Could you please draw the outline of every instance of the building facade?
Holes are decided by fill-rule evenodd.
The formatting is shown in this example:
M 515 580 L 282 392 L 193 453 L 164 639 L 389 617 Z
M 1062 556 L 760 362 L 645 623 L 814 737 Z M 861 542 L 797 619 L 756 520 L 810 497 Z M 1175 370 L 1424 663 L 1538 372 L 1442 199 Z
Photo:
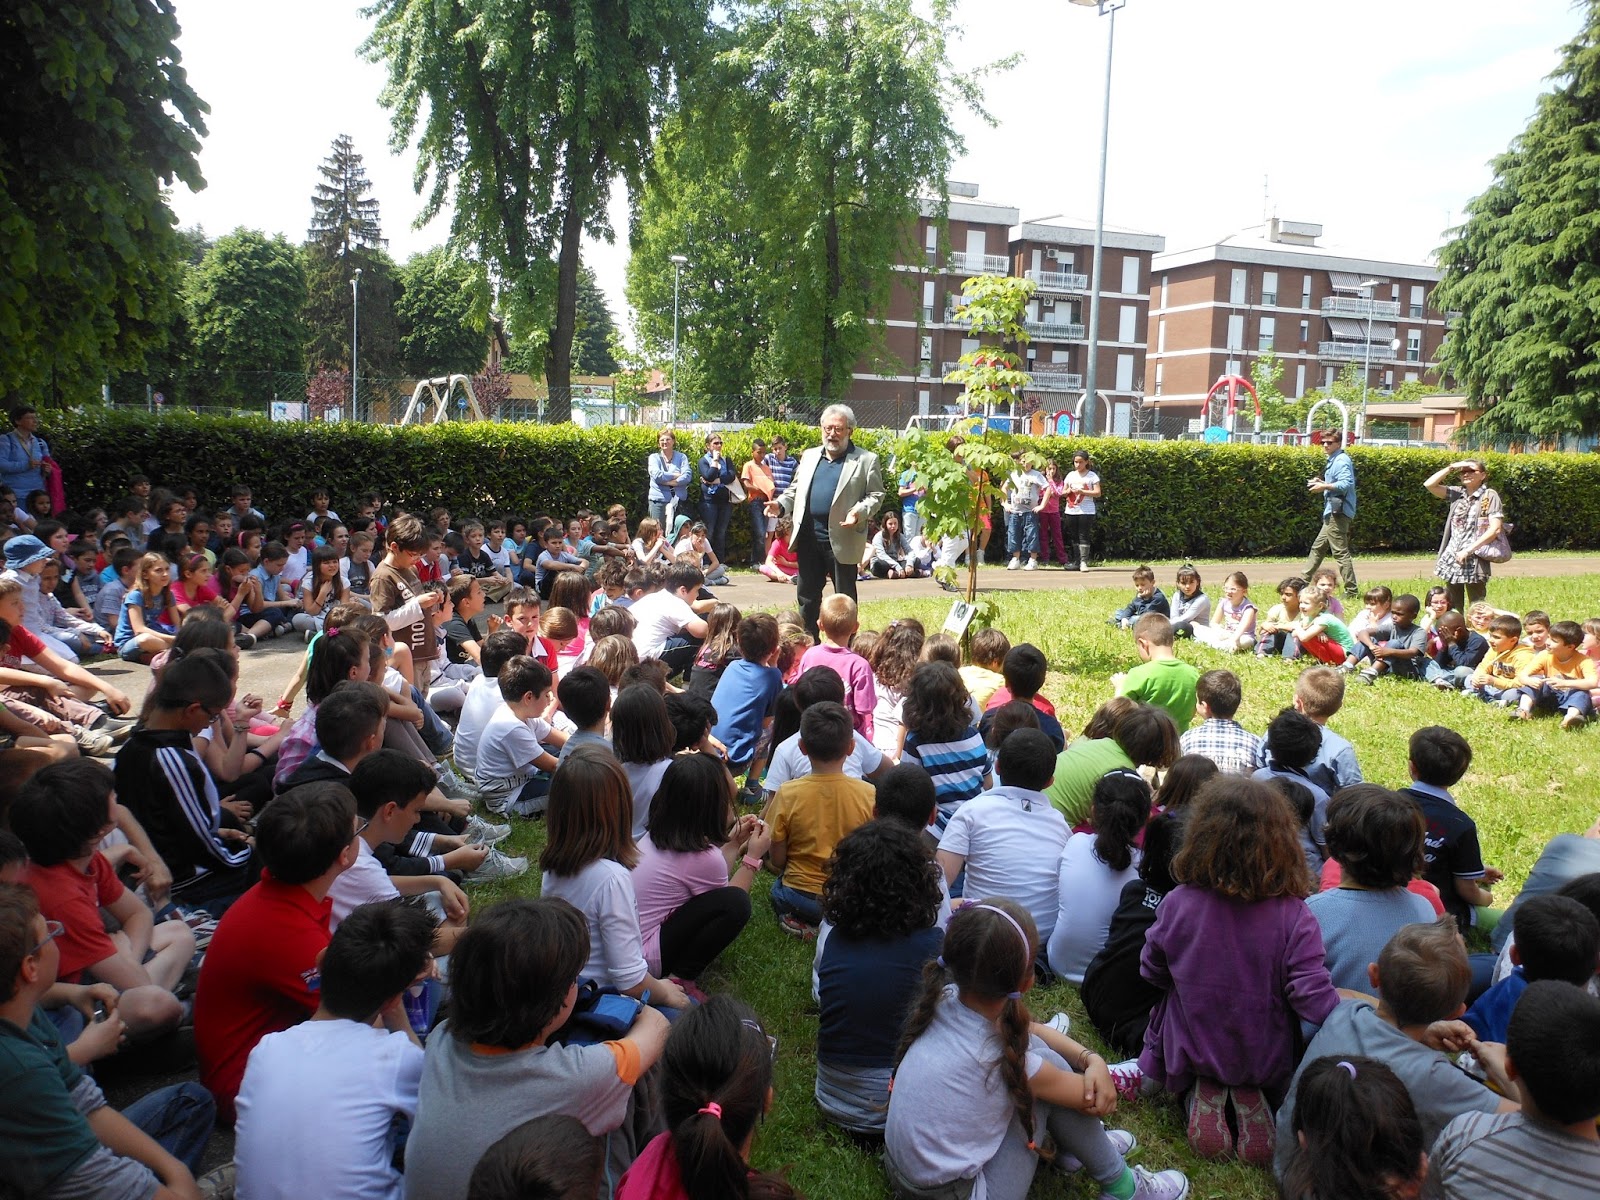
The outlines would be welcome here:
M 1439 385 L 1438 351 L 1446 330 L 1446 315 L 1431 307 L 1432 292 L 1441 275 L 1434 267 L 1346 255 L 1318 245 L 1322 226 L 1275 219 L 1210 245 L 1155 255 L 1150 271 L 1148 401 L 1183 421 L 1162 420 L 1165 433 L 1198 428 L 1207 391 L 1223 374 L 1250 377 L 1253 364 L 1269 350 L 1284 364 L 1278 390 L 1292 399 L 1329 386 L 1349 365 L 1364 374 L 1374 394 L 1388 392 L 1408 381 Z
M 849 399 L 863 423 L 903 428 L 916 416 L 935 416 L 957 409 L 963 386 L 943 380 L 958 367 L 960 357 L 981 345 L 959 314 L 962 283 L 977 274 L 1031 278 L 1038 286 L 1024 320 L 1031 339 L 1024 352 L 1034 382 L 1024 397 L 1026 407 L 1049 414 L 1075 411 L 1082 396 L 1087 363 L 1093 229 L 1078 224 L 1021 223 L 1019 209 L 978 200 L 976 185 L 951 183 L 944 218 L 935 200 L 924 200 L 916 228 L 917 260 L 900 264 L 889 308 L 882 318 L 886 351 L 882 360 L 857 363 Z M 1152 256 L 1165 246 L 1161 237 L 1136 231 L 1106 228 L 1103 251 L 1098 385 L 1105 402 L 1103 419 L 1112 432 L 1129 432 L 1135 425 L 1146 384 L 1145 349 Z

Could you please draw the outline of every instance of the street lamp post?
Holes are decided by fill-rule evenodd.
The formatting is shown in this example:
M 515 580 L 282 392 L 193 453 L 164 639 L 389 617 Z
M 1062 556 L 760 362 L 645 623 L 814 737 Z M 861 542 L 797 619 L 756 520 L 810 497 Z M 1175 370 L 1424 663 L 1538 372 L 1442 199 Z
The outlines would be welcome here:
M 681 254 L 674 254 L 669 257 L 674 267 L 674 305 L 673 340 L 671 370 L 671 397 L 667 424 L 671 426 L 676 424 L 677 414 L 676 372 L 679 348 L 679 303 L 681 268 L 688 262 L 687 257 Z
M 1085 375 L 1084 426 L 1092 436 L 1096 429 L 1097 387 L 1104 231 L 1104 220 L 1110 107 L 1116 12 L 1125 6 L 1126 0 L 1070 0 L 1074 5 L 1097 8 L 1099 15 L 1110 17 L 1107 40 L 1101 139 L 1100 146 L 1095 229 L 1093 246 L 1087 360 Z
M 1356 431 L 1357 437 L 1364 437 L 1368 400 L 1372 329 L 1374 314 L 1374 289 L 1382 281 L 1375 279 L 1363 280 L 1358 286 L 1365 292 L 1367 303 L 1367 324 L 1364 351 L 1364 365 L 1361 412 Z
M 358 357 L 358 321 L 359 283 L 362 272 L 360 268 L 356 268 L 351 279 L 352 295 L 352 311 L 351 372 L 352 384 L 351 407 L 349 419 L 355 420 L 357 415 Z

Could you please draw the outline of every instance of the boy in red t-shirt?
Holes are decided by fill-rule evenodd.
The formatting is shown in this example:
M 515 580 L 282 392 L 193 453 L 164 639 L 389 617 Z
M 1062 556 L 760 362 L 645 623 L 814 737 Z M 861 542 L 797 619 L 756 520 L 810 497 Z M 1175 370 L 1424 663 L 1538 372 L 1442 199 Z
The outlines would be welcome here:
M 183 921 L 156 921 L 147 905 L 124 886 L 97 844 L 117 824 L 113 777 L 106 765 L 80 758 L 42 768 L 23 788 L 11 809 L 11 825 L 32 859 L 25 881 L 33 888 L 46 919 L 61 922 L 59 979 L 71 983 L 108 983 L 119 991 L 117 1011 L 131 1039 L 176 1029 L 184 1015 L 184 1007 L 173 993 L 195 953 L 195 936 Z M 113 934 L 106 931 L 102 911 L 119 926 Z

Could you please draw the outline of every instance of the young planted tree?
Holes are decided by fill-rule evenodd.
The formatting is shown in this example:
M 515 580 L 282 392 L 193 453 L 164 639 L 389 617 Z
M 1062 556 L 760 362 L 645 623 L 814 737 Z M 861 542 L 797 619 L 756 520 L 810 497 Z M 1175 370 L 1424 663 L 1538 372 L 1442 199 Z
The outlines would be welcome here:
M 1020 278 L 980 276 L 964 282 L 962 312 L 975 336 L 999 339 L 996 345 L 983 346 L 960 357 L 960 368 L 945 378 L 966 385 L 960 403 L 980 424 L 969 432 L 931 435 L 917 427 L 907 431 L 894 445 L 895 470 L 912 473 L 913 485 L 927 490 L 919 503 L 929 544 L 937 545 L 948 539 L 965 539 L 967 564 L 965 600 L 976 602 L 979 533 L 984 515 L 1002 495 L 1001 484 L 1015 468 L 1011 437 L 994 433 L 983 416 L 997 404 L 1009 405 L 1015 410 L 1031 377 L 1023 368 L 1021 355 L 1009 347 L 1023 348 L 1030 338 L 1022 322 L 1036 283 Z M 954 567 L 938 566 L 935 574 L 944 586 L 952 586 L 956 577 Z M 1029 465 L 1043 468 L 1045 460 L 1037 451 L 1025 447 L 1020 456 Z

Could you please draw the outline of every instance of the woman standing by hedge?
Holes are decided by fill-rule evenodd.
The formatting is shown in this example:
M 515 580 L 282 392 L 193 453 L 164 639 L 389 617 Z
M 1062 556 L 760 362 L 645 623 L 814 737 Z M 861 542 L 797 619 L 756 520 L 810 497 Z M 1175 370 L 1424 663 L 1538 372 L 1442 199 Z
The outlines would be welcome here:
M 32 491 L 46 490 L 46 475 L 50 466 L 44 461 L 51 454 L 48 445 L 36 432 L 38 421 L 37 412 L 33 407 L 24 405 L 12 409 L 9 415 L 13 429 L 0 438 L 0 481 L 11 488 L 20 501 Z
M 726 535 L 731 513 L 731 497 L 728 485 L 734 482 L 736 475 L 731 462 L 723 455 L 723 435 L 712 433 L 705 438 L 705 452 L 697 463 L 701 487 L 702 519 L 705 524 L 713 552 L 719 561 L 726 561 Z
M 1463 460 L 1449 465 L 1432 475 L 1424 485 L 1431 494 L 1451 502 L 1434 573 L 1446 583 L 1451 609 L 1464 612 L 1467 603 L 1484 600 L 1492 563 L 1477 553 L 1498 538 L 1504 525 L 1501 501 L 1497 493 L 1486 485 L 1486 465 L 1480 460 Z M 1461 484 L 1445 486 L 1444 480 L 1458 471 Z
M 1102 496 L 1101 479 L 1093 469 L 1089 453 L 1080 450 L 1073 455 L 1073 469 L 1066 477 L 1067 488 L 1062 498 L 1063 512 L 1068 535 L 1069 551 L 1075 547 L 1078 571 L 1088 571 L 1093 526 L 1097 510 L 1097 500 Z
M 649 513 L 664 530 L 671 525 L 666 513 L 669 504 L 677 511 L 682 509 L 687 501 L 687 487 L 690 476 L 689 464 L 685 455 L 676 449 L 675 438 L 671 431 L 663 431 L 658 437 L 658 451 L 650 455 L 648 461 L 649 483 L 648 503 Z

